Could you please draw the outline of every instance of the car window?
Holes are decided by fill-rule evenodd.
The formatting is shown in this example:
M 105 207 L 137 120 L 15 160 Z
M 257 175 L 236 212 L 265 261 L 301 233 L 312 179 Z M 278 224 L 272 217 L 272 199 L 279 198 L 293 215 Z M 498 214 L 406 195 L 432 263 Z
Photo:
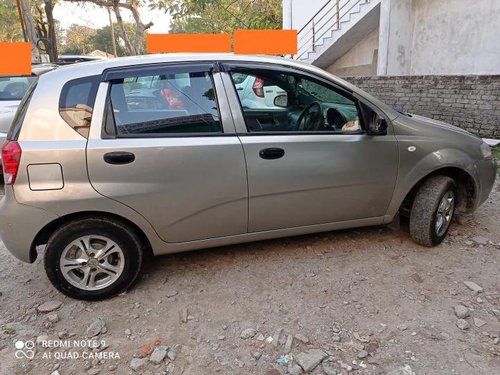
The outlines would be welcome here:
M 240 102 L 248 131 L 253 132 L 324 132 L 337 134 L 354 133 L 363 131 L 356 100 L 333 86 L 306 75 L 271 70 L 259 69 L 253 72 L 248 69 L 240 71 L 234 69 L 231 74 Z
M 100 80 L 100 76 L 90 76 L 68 81 L 63 87 L 59 102 L 59 112 L 62 118 L 76 131 L 84 137 L 88 138 L 93 109 L 95 98 Z
M 36 80 L 36 76 L 13 76 L 11 77 L 0 77 L 0 100 L 21 100 L 25 94 L 32 83 L 32 82 Z
M 218 108 L 210 72 L 206 71 L 191 71 L 187 66 L 184 71 L 180 71 L 178 67 L 173 73 L 165 69 L 159 74 L 148 76 L 134 76 L 112 80 L 109 96 L 117 135 L 165 135 L 177 133 L 218 133 L 222 132 Z

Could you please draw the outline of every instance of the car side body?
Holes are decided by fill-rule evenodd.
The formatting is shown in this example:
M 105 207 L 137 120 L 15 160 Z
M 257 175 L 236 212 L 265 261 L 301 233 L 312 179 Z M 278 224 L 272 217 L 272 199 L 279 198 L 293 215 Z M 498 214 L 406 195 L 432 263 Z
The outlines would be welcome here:
M 457 210 L 470 213 L 488 198 L 496 176 L 495 162 L 483 152 L 482 140 L 459 128 L 419 116 L 400 113 L 354 86 L 318 68 L 286 59 L 268 57 L 209 54 L 174 54 L 133 57 L 64 67 L 40 76 L 20 122 L 10 130 L 23 150 L 15 183 L 5 187 L 5 196 L 0 202 L 0 235 L 8 250 L 23 262 L 34 262 L 37 256 L 37 246 L 46 244 L 60 226 L 73 220 L 96 216 L 122 222 L 135 233 L 145 251 L 157 255 L 316 232 L 391 223 L 400 212 L 409 211 L 419 188 L 429 177 L 437 175 L 451 178 L 457 186 Z M 215 134 L 180 134 L 152 137 L 118 136 L 106 133 L 110 86 L 128 70 L 135 72 L 185 64 L 210 66 L 223 131 Z M 251 66 L 303 75 L 332 87 L 373 110 L 386 124 L 385 135 L 374 135 L 364 131 L 343 134 L 304 132 L 300 134 L 249 132 L 230 71 Z M 82 77 L 96 77 L 97 86 L 88 135 L 84 136 L 68 125 L 59 112 L 60 96 L 66 84 Z M 104 162 L 109 154 L 118 159 L 133 153 L 134 159 L 123 166 Z M 284 156 L 276 160 L 265 160 L 259 152 L 283 148 Z

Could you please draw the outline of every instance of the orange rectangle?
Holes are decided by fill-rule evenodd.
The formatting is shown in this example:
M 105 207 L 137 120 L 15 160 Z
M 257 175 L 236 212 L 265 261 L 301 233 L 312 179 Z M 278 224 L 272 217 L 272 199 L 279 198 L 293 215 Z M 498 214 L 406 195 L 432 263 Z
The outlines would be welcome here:
M 0 76 L 13 75 L 31 75 L 31 44 L 27 42 L 0 42 Z
M 231 36 L 228 34 L 203 34 L 147 34 L 147 49 L 149 53 L 182 52 L 210 52 L 215 53 L 230 52 L 231 46 Z
M 297 54 L 297 30 L 234 30 L 234 53 L 239 54 L 269 54 L 276 55 Z

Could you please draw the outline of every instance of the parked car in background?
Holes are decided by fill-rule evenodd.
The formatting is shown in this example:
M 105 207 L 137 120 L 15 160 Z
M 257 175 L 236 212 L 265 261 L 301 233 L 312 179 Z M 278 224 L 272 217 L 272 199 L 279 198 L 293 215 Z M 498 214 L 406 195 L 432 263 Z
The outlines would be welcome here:
M 354 86 L 318 68 L 290 60 L 267 57 L 215 54 L 172 54 L 124 58 L 89 64 L 78 64 L 41 75 L 25 96 L 2 149 L 6 185 L 4 198 L 0 202 L 0 235 L 8 251 L 27 263 L 36 261 L 38 245 L 45 245 L 44 265 L 48 278 L 59 291 L 74 298 L 93 300 L 109 297 L 127 289 L 139 275 L 144 254 L 158 255 L 265 239 L 362 226 L 389 224 L 401 214 L 409 216 L 410 237 L 423 246 L 435 246 L 445 239 L 455 211 L 472 212 L 487 199 L 495 180 L 496 166 L 489 146 L 472 134 L 451 125 L 415 115 L 402 114 Z M 234 81 L 243 74 L 262 80 L 258 86 L 275 94 L 271 109 L 260 100 L 257 109 L 242 105 L 247 97 Z M 178 100 L 172 102 L 157 90 L 175 90 Z
M 32 75 L 28 76 L 0 76 L 0 143 L 1 145 L 4 141 L 20 102 L 31 84 L 35 81 L 37 76 L 54 69 L 58 66 L 57 65 L 51 64 L 40 64 L 32 66 Z M 2 170 L 0 167 L 0 175 Z
M 57 60 L 57 64 L 60 65 L 66 65 L 83 62 L 100 61 L 105 60 L 108 58 L 100 56 L 77 55 L 59 55 Z
M 281 90 L 278 86 L 266 84 L 265 80 L 261 77 L 249 74 L 245 72 L 233 74 L 232 78 L 241 100 L 241 104 L 244 108 L 253 109 L 278 109 L 280 108 L 274 105 L 274 100 L 278 95 L 282 95 L 286 93 L 285 91 Z

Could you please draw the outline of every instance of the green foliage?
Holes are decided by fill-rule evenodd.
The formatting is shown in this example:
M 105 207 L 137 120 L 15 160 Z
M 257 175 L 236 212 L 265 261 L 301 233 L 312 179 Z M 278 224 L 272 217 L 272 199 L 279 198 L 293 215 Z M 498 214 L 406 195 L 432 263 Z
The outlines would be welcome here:
M 113 54 L 113 46 L 111 36 L 111 30 L 109 25 L 98 29 L 93 29 L 89 27 L 73 24 L 66 30 L 65 35 L 59 48 L 61 54 L 75 54 L 79 55 L 83 54 L 87 54 L 97 49 L 109 53 Z M 113 26 L 115 34 L 118 56 L 128 55 L 126 49 L 125 50 L 121 28 L 115 23 Z M 135 31 L 134 25 L 130 23 L 124 23 L 125 28 L 127 35 L 131 36 Z
M 198 33 L 202 32 L 213 33 L 231 33 L 236 29 L 280 29 L 282 25 L 282 0 L 151 0 L 150 7 L 155 8 L 163 9 L 171 14 L 172 18 L 171 32 L 182 33 Z
M 15 0 L 0 0 L 0 41 L 9 41 L 7 42 L 23 41 L 23 35 Z

